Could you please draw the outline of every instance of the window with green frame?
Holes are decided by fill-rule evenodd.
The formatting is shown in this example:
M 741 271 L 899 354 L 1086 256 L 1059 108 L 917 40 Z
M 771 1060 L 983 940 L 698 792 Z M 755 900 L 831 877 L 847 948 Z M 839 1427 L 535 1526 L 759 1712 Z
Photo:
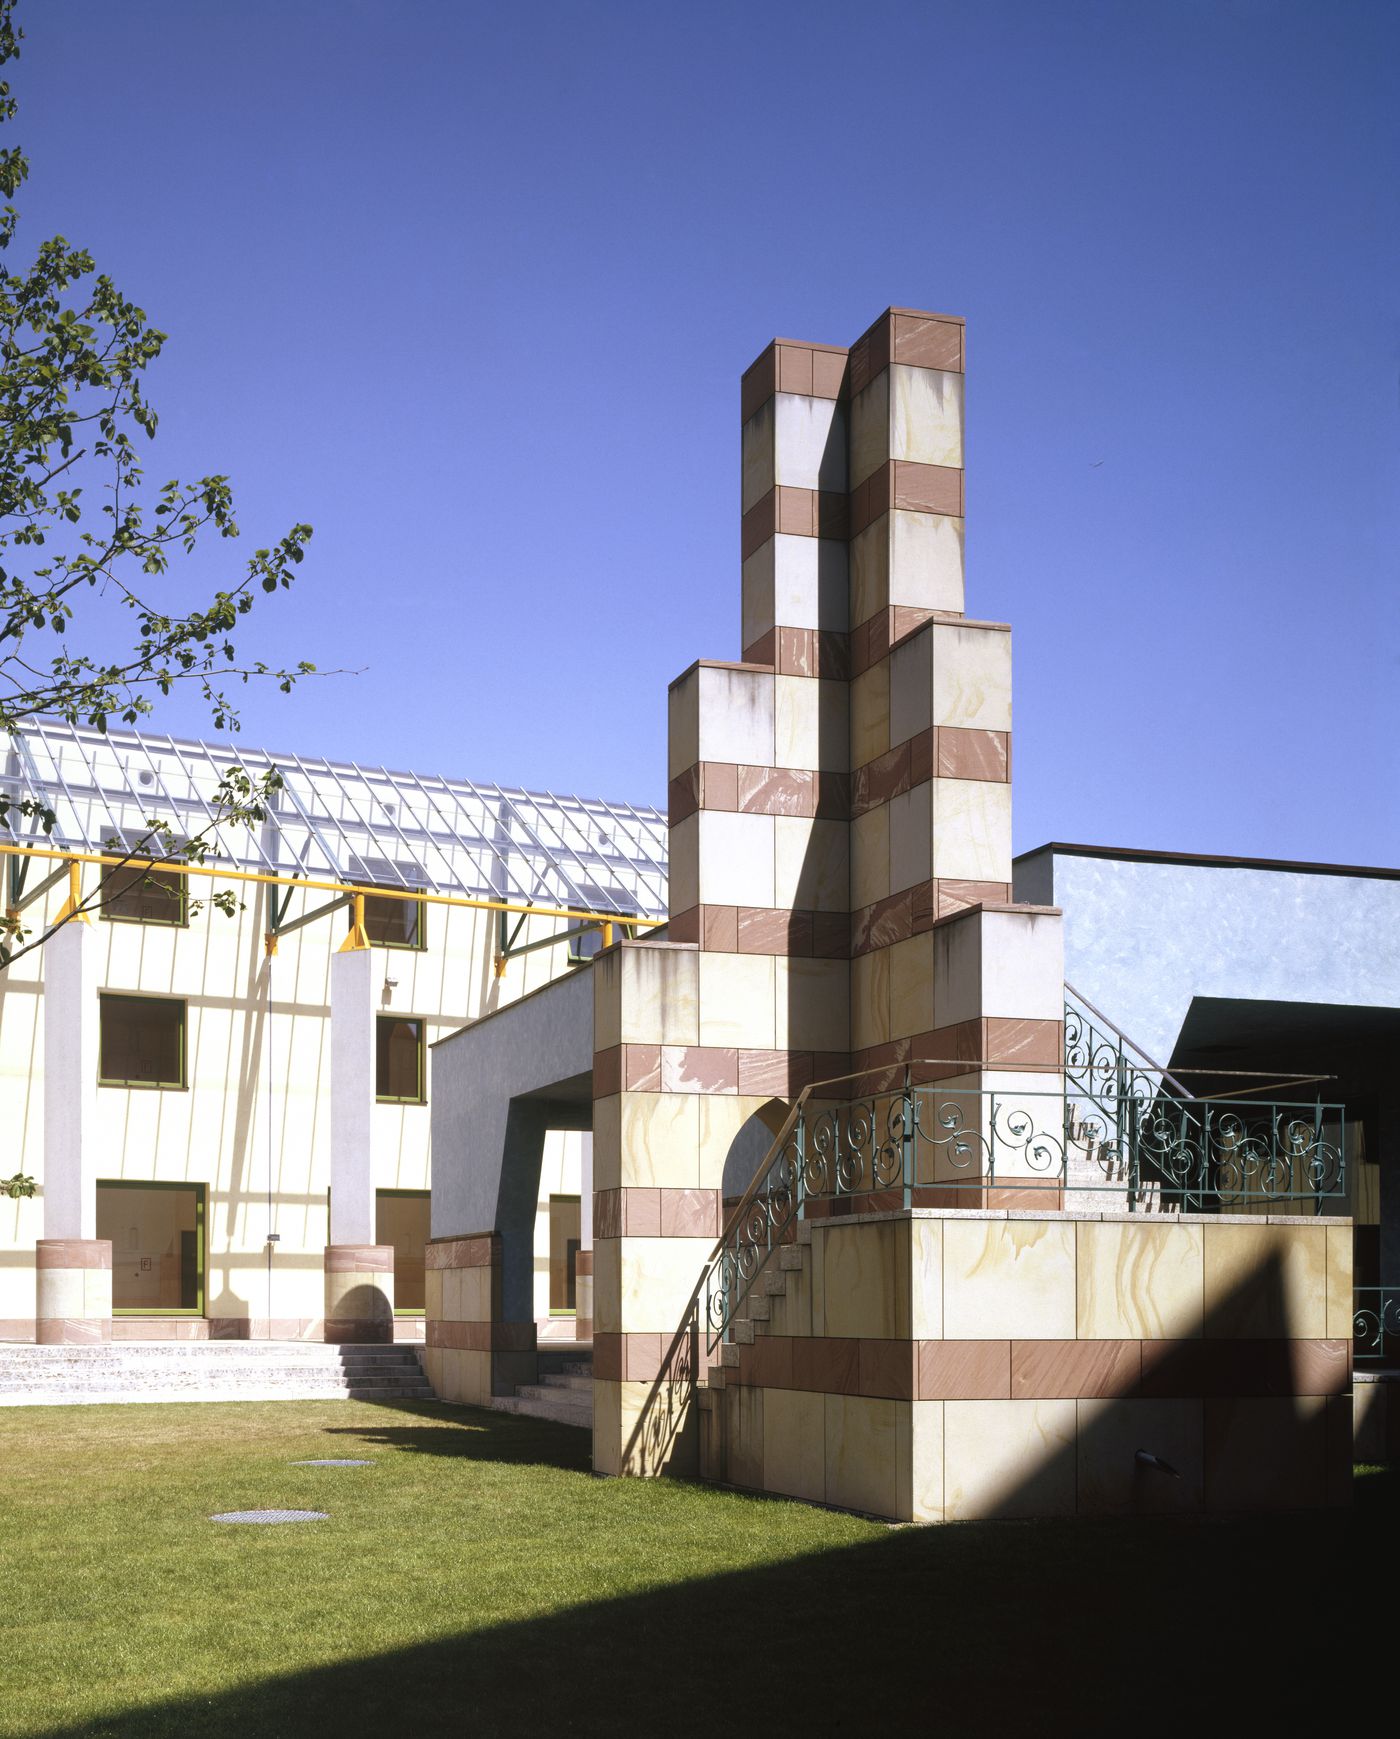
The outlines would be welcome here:
M 102 890 L 102 916 L 105 921 L 178 926 L 186 926 L 188 922 L 185 877 L 173 871 L 153 868 L 125 868 L 112 871 Z
M 99 1085 L 122 1087 L 180 1089 L 186 1088 L 186 1039 L 187 1009 L 184 999 L 101 992 L 99 996 Z
M 425 1084 L 424 1031 L 421 1019 L 381 1014 L 376 1021 L 376 1098 L 379 1102 L 421 1104 L 426 1102 Z
M 372 946 L 418 950 L 426 949 L 426 903 L 420 900 L 390 897 L 367 894 L 364 903 L 365 932 Z M 362 886 L 405 889 L 416 889 L 424 886 L 423 871 L 412 862 L 397 863 L 379 856 L 353 857 L 349 867 L 349 878 Z M 354 926 L 353 906 L 348 913 L 348 924 Z
M 203 1315 L 205 1306 L 205 1253 L 206 1186 L 201 1183 L 99 1180 L 96 1186 L 97 1237 L 111 1242 L 114 1315 Z

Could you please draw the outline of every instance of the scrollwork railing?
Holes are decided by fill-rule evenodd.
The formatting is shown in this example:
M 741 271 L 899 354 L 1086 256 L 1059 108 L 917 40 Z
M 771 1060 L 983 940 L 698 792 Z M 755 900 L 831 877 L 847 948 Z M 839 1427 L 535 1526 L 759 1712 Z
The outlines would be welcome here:
M 1354 1292 L 1353 1351 L 1354 1362 L 1359 1365 L 1371 1365 L 1392 1362 L 1400 1355 L 1400 1287 L 1357 1287 Z

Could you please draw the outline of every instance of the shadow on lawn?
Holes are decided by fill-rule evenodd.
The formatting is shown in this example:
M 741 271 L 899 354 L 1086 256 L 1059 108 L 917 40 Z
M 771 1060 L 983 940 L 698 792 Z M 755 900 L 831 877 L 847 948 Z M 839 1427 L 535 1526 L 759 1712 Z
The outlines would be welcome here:
M 317 1736 L 576 1733 L 822 1733 L 935 1727 L 944 1734 L 1173 1734 L 1228 1722 L 1298 1731 L 1306 1721 L 1333 1721 L 1348 1692 L 1347 1612 L 1378 1612 L 1384 1530 L 1397 1508 L 1394 1472 L 1359 1480 L 1357 1511 L 1272 1517 L 981 1523 L 891 1531 L 874 1542 L 611 1599 L 199 1697 L 143 1707 L 106 1720 L 50 1730 L 50 1739 L 158 1739 L 164 1735 Z M 609 1574 L 605 1545 L 599 1549 L 599 1581 Z
M 591 1436 L 585 1429 L 481 1408 L 450 1406 L 439 1402 L 385 1401 L 372 1404 L 402 1421 L 394 1424 L 325 1427 L 326 1436 L 352 1438 L 364 1445 L 374 1445 L 422 1454 L 498 1463 L 554 1466 L 569 1471 L 591 1470 Z

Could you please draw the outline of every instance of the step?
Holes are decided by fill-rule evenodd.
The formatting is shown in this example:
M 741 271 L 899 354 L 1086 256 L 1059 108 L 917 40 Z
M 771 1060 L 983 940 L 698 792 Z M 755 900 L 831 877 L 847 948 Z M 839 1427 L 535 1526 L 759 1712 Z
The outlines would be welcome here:
M 800 1271 L 804 1264 L 804 1257 L 801 1247 L 794 1245 L 782 1245 L 779 1249 L 779 1269 L 786 1271 Z
M 786 1271 L 772 1272 L 765 1272 L 763 1279 L 763 1292 L 765 1299 L 780 1296 L 785 1296 L 787 1291 L 787 1284 Z
M 771 1320 L 771 1293 L 765 1287 L 765 1295 L 752 1295 L 745 1303 L 745 1313 L 748 1319 L 754 1322 Z M 785 1292 L 785 1282 L 781 1289 Z
M 591 1374 L 570 1373 L 566 1374 L 542 1373 L 539 1380 L 540 1384 L 553 1392 L 576 1392 L 592 1395 L 594 1379 Z
M 749 1321 L 741 1318 L 734 1320 L 731 1325 L 735 1342 L 741 1345 L 752 1345 L 755 1339 L 755 1332 L 754 1325 Z
M 593 1410 L 591 1400 L 586 1403 L 556 1396 L 543 1399 L 518 1394 L 514 1396 L 494 1398 L 490 1404 L 493 1410 L 584 1428 L 591 1428 L 593 1421 Z

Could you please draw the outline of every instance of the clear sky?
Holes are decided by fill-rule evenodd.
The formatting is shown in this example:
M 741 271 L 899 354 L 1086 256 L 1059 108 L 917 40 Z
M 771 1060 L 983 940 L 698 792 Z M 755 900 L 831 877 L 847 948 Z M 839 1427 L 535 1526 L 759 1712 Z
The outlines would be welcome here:
M 664 804 L 666 683 L 697 657 L 739 656 L 739 374 L 773 335 L 848 344 L 890 303 L 968 318 L 968 611 L 1015 626 L 1016 849 L 1051 839 L 1369 863 L 1400 863 L 1400 486 L 1400 7 L 1387 0 L 931 4 L 483 5 L 427 0 L 27 0 L 15 127 L 32 160 L 19 249 L 56 230 L 83 244 L 172 337 L 150 385 L 162 418 L 151 474 L 230 473 L 250 543 L 305 518 L 317 531 L 296 592 L 265 611 L 256 650 L 364 672 L 247 700 L 245 739 L 344 758 Z M 165 728 L 200 729 L 195 708 L 170 705 Z

